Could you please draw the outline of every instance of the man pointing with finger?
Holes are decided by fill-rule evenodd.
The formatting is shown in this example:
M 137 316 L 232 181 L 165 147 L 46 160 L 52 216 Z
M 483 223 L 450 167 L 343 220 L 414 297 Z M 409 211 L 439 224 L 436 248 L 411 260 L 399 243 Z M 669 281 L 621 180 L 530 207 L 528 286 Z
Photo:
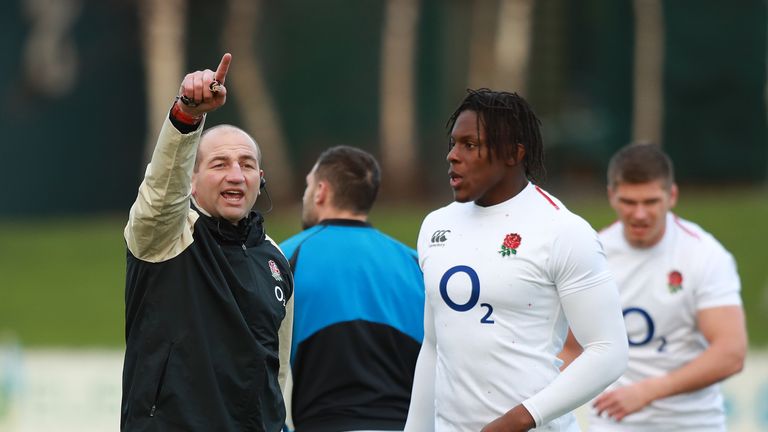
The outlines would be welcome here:
M 206 70 L 189 73 L 181 83 L 180 90 L 161 131 L 124 233 L 127 246 L 126 293 L 126 338 L 121 415 L 121 431 L 236 431 L 279 432 L 286 418 L 282 393 L 288 364 L 292 323 L 293 281 L 285 256 L 265 233 L 262 216 L 251 210 L 264 184 L 260 150 L 253 138 L 237 127 L 223 124 L 202 132 L 205 115 L 225 104 L 227 93 L 224 83 L 232 55 L 225 53 L 216 71 Z

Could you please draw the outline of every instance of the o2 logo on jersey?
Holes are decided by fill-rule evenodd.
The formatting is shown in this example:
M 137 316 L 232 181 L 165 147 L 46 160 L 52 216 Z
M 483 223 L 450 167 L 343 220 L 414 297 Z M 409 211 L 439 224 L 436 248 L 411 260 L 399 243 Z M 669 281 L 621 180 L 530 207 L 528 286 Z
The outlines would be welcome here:
M 280 286 L 275 285 L 274 290 L 275 298 L 285 306 L 286 304 L 285 296 L 283 291 Z
M 637 347 L 646 345 L 652 342 L 655 334 L 655 326 L 654 321 L 647 311 L 638 307 L 630 307 L 623 310 L 623 314 L 625 321 L 629 320 L 633 320 L 637 318 L 642 319 L 645 323 L 646 331 L 644 337 L 633 339 L 628 333 L 628 343 L 630 347 Z M 660 352 L 664 352 L 667 343 L 666 338 L 663 336 L 659 338 L 660 344 L 656 351 Z
M 480 294 L 480 283 L 478 275 L 476 271 L 470 267 L 461 265 L 450 268 L 443 276 L 440 281 L 439 288 L 440 294 L 445 303 L 452 309 L 459 312 L 466 312 L 470 310 L 478 303 Z M 471 290 L 469 299 L 464 303 L 457 303 L 449 296 L 447 287 L 449 279 L 458 273 L 464 273 L 469 277 L 471 285 Z M 494 324 L 495 322 L 491 317 L 493 310 L 493 306 L 487 303 L 483 303 L 479 305 L 487 310 L 485 314 L 480 320 L 480 323 L 487 324 Z

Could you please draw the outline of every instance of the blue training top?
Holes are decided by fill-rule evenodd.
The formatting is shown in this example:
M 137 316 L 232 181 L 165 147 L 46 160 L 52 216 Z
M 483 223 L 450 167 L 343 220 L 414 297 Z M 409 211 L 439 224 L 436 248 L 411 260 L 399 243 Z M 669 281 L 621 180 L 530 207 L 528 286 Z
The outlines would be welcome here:
M 279 245 L 291 263 L 294 274 L 294 325 L 291 360 L 294 383 L 292 404 L 294 424 L 297 432 L 320 432 L 338 430 L 378 430 L 403 429 L 408 409 L 415 365 L 423 335 L 424 284 L 415 251 L 363 222 L 352 220 L 327 220 L 292 237 Z

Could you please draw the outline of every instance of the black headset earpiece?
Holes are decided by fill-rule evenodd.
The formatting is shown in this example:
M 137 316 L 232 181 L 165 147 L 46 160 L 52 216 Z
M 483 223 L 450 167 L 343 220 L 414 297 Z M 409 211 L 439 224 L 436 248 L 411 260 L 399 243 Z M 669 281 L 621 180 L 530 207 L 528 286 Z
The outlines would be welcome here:
M 267 199 L 270 201 L 269 208 L 264 212 L 265 214 L 271 212 L 273 205 L 271 198 L 267 189 L 266 188 L 266 179 L 263 175 L 260 180 L 260 190 L 264 190 L 263 191 L 266 195 Z

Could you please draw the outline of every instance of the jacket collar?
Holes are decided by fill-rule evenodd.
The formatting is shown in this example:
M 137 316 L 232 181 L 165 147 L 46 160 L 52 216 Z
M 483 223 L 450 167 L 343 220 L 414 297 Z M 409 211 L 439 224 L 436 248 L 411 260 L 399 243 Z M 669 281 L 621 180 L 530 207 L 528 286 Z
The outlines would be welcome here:
M 195 202 L 191 202 L 191 207 L 200 215 L 200 219 L 214 236 L 220 241 L 233 242 L 250 246 L 260 243 L 265 237 L 263 224 L 264 220 L 262 215 L 258 212 L 252 211 L 244 218 L 239 221 L 236 225 L 226 220 L 212 216 L 197 206 Z

